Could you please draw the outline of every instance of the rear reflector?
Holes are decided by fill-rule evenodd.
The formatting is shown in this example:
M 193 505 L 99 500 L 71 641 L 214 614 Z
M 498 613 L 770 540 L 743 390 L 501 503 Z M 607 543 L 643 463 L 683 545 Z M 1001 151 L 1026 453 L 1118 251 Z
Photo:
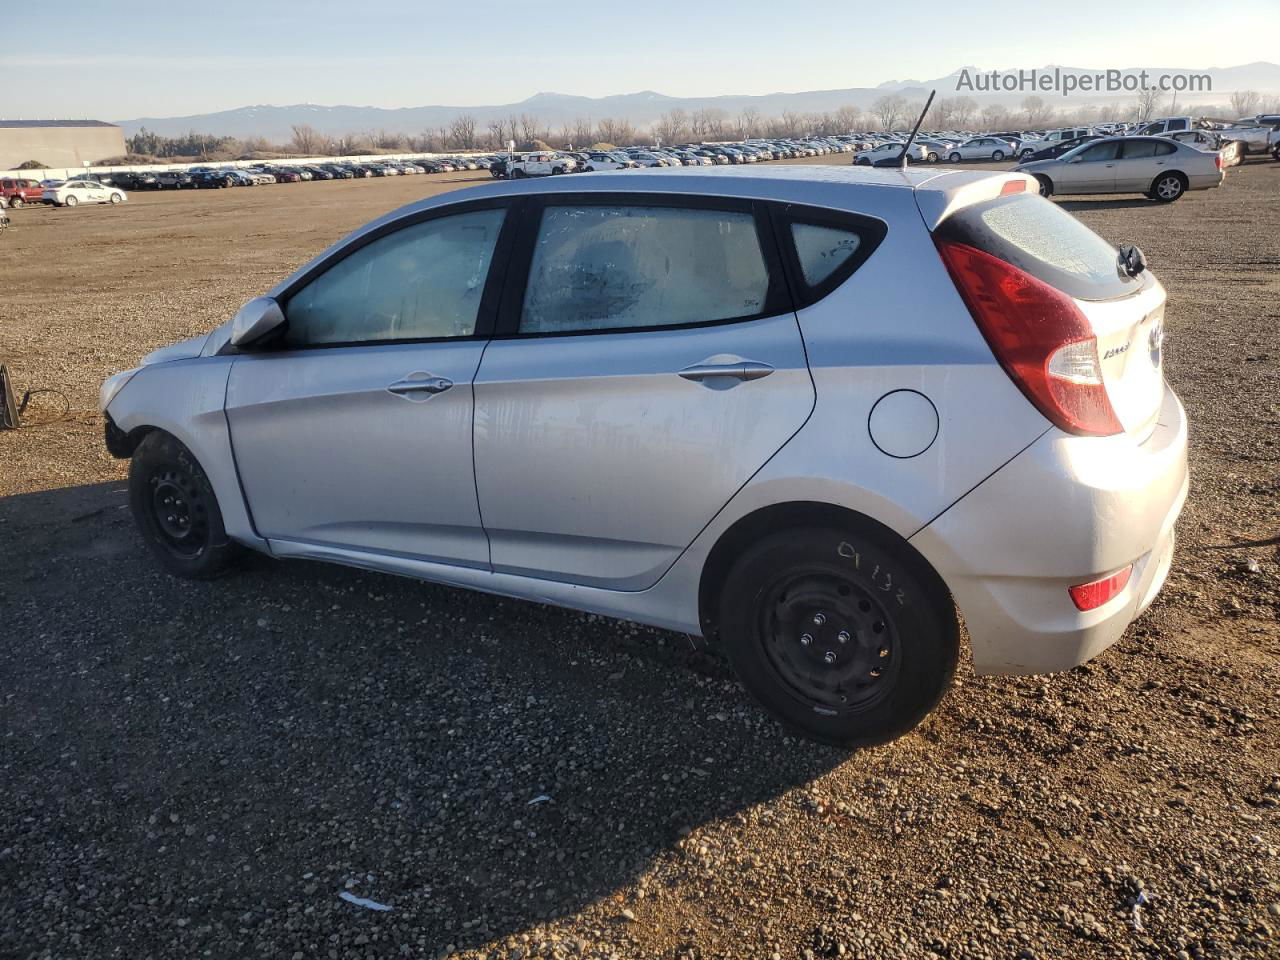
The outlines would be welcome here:
M 1000 193 L 1001 196 L 1024 193 L 1026 189 L 1026 182 L 1023 180 L 1017 180 L 1015 181 L 1008 181 L 1003 184 Z
M 1123 432 L 1106 392 L 1092 328 L 1071 297 L 1002 259 L 968 245 L 940 238 L 936 244 L 956 287 L 998 361 L 1017 386 L 1052 424 L 1075 435 L 1104 436 Z
M 1069 592 L 1076 607 L 1082 611 L 1093 610 L 1103 605 L 1123 591 L 1129 581 L 1132 571 L 1132 563 L 1116 573 L 1095 581 L 1070 587 Z

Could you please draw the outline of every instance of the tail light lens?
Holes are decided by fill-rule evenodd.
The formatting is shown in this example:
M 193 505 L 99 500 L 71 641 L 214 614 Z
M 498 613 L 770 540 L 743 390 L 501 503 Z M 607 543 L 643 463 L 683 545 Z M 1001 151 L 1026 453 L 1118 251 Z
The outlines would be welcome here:
M 1216 168 L 1220 170 L 1223 168 L 1223 159 L 1221 153 L 1215 153 L 1215 160 Z
M 1058 428 L 1076 435 L 1103 436 L 1123 432 L 1105 389 L 1095 336 L 1088 322 L 1071 297 L 1005 261 L 970 246 L 953 241 L 938 240 L 938 248 L 951 277 L 998 361 L 1032 404 Z
M 1098 608 L 1122 592 L 1128 583 L 1132 572 L 1132 563 L 1119 571 L 1101 579 L 1070 587 L 1069 592 L 1076 607 L 1081 611 L 1088 611 Z

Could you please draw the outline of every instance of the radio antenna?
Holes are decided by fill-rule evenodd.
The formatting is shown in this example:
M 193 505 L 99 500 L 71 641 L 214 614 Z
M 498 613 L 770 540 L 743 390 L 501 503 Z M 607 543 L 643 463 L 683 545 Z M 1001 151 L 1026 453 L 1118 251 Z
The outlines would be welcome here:
M 913 143 L 923 121 L 928 112 L 936 94 L 936 90 L 932 90 L 906 142 L 898 159 L 898 162 L 901 169 L 906 169 L 907 165 L 907 153 Z

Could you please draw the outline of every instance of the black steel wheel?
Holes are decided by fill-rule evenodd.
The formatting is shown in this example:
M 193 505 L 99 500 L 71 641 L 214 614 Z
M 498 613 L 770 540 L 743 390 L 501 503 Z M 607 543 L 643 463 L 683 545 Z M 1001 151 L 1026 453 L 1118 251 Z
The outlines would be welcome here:
M 849 577 L 836 575 L 821 566 L 810 570 L 788 570 L 766 589 L 758 608 L 761 621 L 758 628 L 769 659 L 781 679 L 811 703 L 835 710 L 857 711 L 875 705 L 893 687 L 902 655 L 894 621 L 877 598 Z
M 841 528 L 812 527 L 782 531 L 760 540 L 730 567 L 718 597 L 716 626 L 729 658 L 747 690 L 777 719 L 808 738 L 843 746 L 862 746 L 888 741 L 912 729 L 938 703 L 950 683 L 959 656 L 958 620 L 950 595 L 940 578 L 907 542 L 869 519 Z
M 129 475 L 130 505 L 138 528 L 149 548 L 169 572 L 188 578 L 207 579 L 221 575 L 231 568 L 240 555 L 242 549 L 227 537 L 216 496 L 202 467 L 188 449 L 174 437 L 157 429 L 146 436 L 134 452 Z

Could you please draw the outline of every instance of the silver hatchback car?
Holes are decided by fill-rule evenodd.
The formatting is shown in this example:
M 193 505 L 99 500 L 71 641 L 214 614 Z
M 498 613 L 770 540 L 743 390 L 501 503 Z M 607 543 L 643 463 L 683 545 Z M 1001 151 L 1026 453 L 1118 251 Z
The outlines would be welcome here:
M 1124 193 L 1141 193 L 1156 201 L 1168 203 L 1178 200 L 1189 190 L 1209 189 L 1220 185 L 1225 178 L 1223 157 L 1219 152 L 1201 150 L 1191 145 L 1160 137 L 1114 137 L 1088 142 L 1056 158 L 1027 162 L 1014 169 L 1034 176 L 1042 196 Z
M 962 615 L 978 672 L 1025 673 L 1067 669 L 1103 651 L 1154 598 L 1171 566 L 1173 526 L 1187 492 L 1186 418 L 1161 373 L 1164 290 L 1133 247 L 1120 252 L 1048 201 L 1021 174 L 794 167 L 630 173 L 494 184 L 423 201 L 385 216 L 347 237 L 211 333 L 157 351 L 102 386 L 108 449 L 130 458 L 130 501 L 143 538 L 168 571 L 194 578 L 223 574 L 246 547 L 277 557 L 330 561 L 585 610 L 719 639 L 747 689 L 782 722 L 813 738 L 846 746 L 879 742 L 910 730 L 943 696 L 959 658 Z

